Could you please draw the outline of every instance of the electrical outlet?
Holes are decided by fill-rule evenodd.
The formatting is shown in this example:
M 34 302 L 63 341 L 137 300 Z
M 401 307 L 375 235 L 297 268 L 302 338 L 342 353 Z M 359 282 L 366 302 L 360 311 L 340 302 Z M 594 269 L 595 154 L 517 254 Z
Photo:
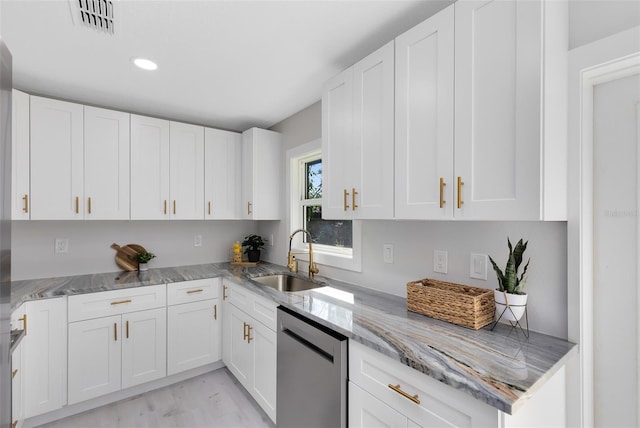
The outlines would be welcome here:
M 195 235 L 194 238 L 194 246 L 197 247 L 201 247 L 202 245 L 202 236 L 200 235 Z
M 476 279 L 487 280 L 487 255 L 483 254 L 471 253 L 470 260 L 470 277 Z
M 69 238 L 57 238 L 55 239 L 54 248 L 54 252 L 57 253 L 68 253 L 69 242 Z
M 387 263 L 392 264 L 393 262 L 393 255 L 394 249 L 393 244 L 384 244 L 383 247 L 383 257 L 384 263 Z
M 447 251 L 439 250 L 434 250 L 433 257 L 433 270 L 438 273 L 447 274 L 448 256 Z

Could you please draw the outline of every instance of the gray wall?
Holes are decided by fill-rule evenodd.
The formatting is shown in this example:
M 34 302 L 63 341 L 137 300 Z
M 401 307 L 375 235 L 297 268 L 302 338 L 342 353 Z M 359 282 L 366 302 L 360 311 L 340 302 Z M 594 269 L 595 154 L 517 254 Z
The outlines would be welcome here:
M 631 28 L 640 24 L 640 1 L 636 0 L 569 0 L 569 48 L 572 49 Z
M 114 243 L 121 245 L 135 243 L 143 246 L 158 257 L 150 262 L 150 267 L 164 267 L 228 261 L 228 250 L 236 240 L 241 241 L 243 237 L 256 231 L 256 221 L 175 221 L 13 221 L 13 266 L 13 280 L 30 279 L 116 271 L 120 270 L 115 263 L 115 251 L 109 247 Z M 69 253 L 54 253 L 54 243 L 56 238 L 69 238 Z M 202 247 L 194 247 L 194 235 L 202 235 Z

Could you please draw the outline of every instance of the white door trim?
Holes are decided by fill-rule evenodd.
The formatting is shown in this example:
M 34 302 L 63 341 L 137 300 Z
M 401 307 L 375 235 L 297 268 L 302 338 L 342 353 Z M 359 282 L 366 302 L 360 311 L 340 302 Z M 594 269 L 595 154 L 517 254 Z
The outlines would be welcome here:
M 593 94 L 596 85 L 640 72 L 640 27 L 636 27 L 571 51 L 569 57 L 569 139 L 568 254 L 568 338 L 580 345 L 579 360 L 568 367 L 568 380 L 567 403 L 568 426 L 594 426 L 593 321 Z

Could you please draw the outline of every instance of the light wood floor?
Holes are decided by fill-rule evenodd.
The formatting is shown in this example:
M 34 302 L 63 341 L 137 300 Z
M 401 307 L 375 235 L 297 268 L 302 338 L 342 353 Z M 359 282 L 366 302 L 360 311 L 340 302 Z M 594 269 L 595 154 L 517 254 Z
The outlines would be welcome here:
M 121 401 L 50 423 L 42 426 L 48 428 L 78 428 L 101 427 L 108 428 L 159 427 L 193 428 L 226 427 L 234 428 L 247 427 L 273 427 L 275 425 L 225 367 L 198 377 Z

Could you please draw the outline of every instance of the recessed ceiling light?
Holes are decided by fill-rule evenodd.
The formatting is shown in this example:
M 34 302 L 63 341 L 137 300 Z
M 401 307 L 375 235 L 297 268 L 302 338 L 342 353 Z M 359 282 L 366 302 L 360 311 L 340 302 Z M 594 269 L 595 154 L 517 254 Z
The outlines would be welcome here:
M 135 65 L 145 70 L 156 70 L 158 67 L 156 63 L 150 60 L 143 58 L 133 58 L 132 60 Z

